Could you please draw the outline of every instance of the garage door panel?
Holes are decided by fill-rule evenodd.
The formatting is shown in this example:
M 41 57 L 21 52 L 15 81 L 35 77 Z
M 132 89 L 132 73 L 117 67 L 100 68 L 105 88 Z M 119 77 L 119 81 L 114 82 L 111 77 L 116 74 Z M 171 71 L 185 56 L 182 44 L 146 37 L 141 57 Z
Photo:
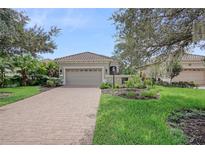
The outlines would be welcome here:
M 102 68 L 101 70 L 97 69 L 79 69 L 71 70 L 71 69 L 66 71 L 66 85 L 80 85 L 85 86 L 83 85 L 88 86 L 99 86 L 102 81 Z

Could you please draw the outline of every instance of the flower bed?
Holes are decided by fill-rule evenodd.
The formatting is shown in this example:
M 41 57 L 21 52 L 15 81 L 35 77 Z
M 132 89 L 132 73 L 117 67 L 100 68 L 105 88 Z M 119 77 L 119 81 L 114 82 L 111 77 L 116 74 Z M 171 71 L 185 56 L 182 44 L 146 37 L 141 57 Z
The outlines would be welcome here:
M 177 129 L 181 129 L 187 137 L 187 140 L 188 138 L 187 144 L 204 145 L 205 143 L 205 110 L 179 110 L 174 112 L 169 116 L 168 121 L 169 125 L 173 128 Z

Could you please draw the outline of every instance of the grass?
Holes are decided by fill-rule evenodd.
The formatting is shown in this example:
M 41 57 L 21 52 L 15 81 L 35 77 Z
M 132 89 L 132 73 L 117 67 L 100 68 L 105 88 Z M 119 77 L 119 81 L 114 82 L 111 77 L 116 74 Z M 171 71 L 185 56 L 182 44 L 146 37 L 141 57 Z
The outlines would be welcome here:
M 187 139 L 181 130 L 177 129 L 171 129 L 167 123 L 167 119 L 171 112 L 180 109 L 205 109 L 205 90 L 194 89 L 178 88 L 173 88 L 157 87 L 161 95 L 159 100 L 132 100 L 110 95 L 102 95 L 101 98 L 100 106 L 98 111 L 95 132 L 93 140 L 93 144 L 164 144 L 186 144 Z
M 40 92 L 40 88 L 36 86 L 26 86 L 28 87 L 23 87 L 7 88 L 0 88 L 0 93 L 3 92 L 11 92 L 11 95 L 7 97 L 3 98 L 0 99 L 0 106 L 2 106 L 12 103 L 16 102 L 16 101 L 24 99 L 37 94 Z

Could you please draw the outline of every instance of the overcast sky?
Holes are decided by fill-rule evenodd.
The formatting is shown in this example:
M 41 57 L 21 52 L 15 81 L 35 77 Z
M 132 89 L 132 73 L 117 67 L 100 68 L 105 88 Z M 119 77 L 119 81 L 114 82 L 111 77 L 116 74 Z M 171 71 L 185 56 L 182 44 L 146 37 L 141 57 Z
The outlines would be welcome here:
M 43 54 L 42 56 L 45 58 L 49 58 L 53 59 L 59 57 L 70 55 L 76 53 L 87 51 L 95 52 L 104 55 L 111 56 L 114 50 L 114 46 L 115 40 L 114 36 L 115 32 L 115 27 L 112 22 L 109 18 L 110 18 L 115 9 L 17 9 L 23 11 L 28 15 L 31 20 L 28 26 L 32 26 L 36 24 L 43 27 L 48 30 L 52 26 L 56 26 L 61 29 L 61 32 L 57 38 L 54 38 L 58 48 L 53 54 Z M 201 54 L 205 55 L 205 51 L 195 50 L 194 54 Z

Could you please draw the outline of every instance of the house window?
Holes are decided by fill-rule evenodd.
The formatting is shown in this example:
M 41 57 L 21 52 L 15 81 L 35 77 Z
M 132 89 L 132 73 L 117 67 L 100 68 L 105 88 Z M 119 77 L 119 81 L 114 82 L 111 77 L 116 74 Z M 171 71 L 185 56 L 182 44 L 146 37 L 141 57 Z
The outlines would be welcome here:
M 191 66 L 193 64 L 189 63 L 188 66 Z

